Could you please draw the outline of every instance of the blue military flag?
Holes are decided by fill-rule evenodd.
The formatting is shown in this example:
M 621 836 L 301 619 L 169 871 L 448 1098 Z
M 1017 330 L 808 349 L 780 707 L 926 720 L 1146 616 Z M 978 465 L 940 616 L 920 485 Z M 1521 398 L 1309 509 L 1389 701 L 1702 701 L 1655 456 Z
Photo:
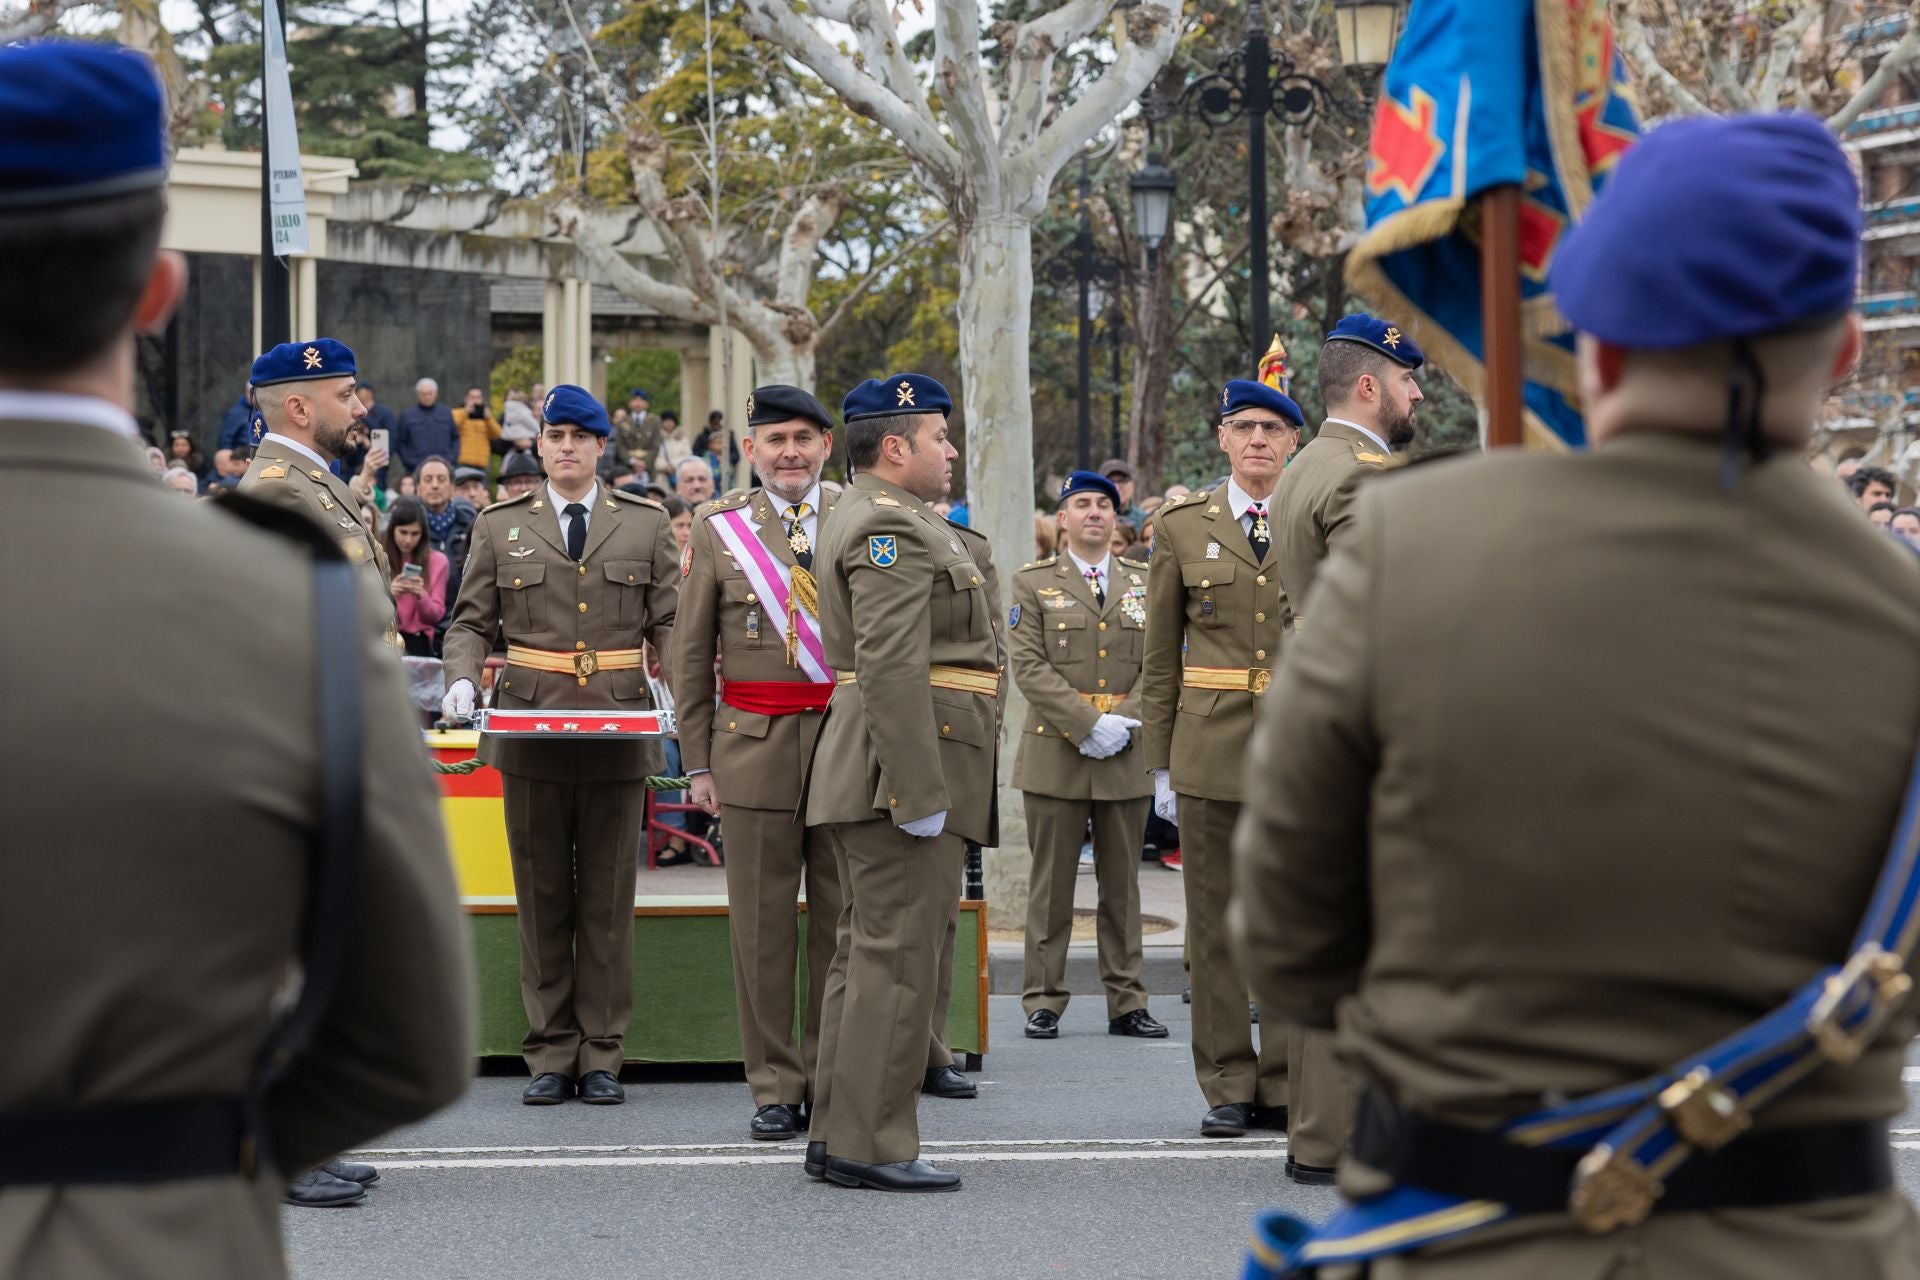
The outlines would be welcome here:
M 1476 197 L 1497 185 L 1521 186 L 1521 287 L 1527 443 L 1536 447 L 1580 447 L 1587 442 L 1575 384 L 1572 336 L 1547 287 L 1547 269 L 1566 230 L 1584 212 L 1622 154 L 1638 136 L 1637 113 L 1603 0 L 1415 0 L 1386 76 L 1370 139 L 1366 181 L 1367 232 L 1348 257 L 1347 282 L 1375 310 L 1405 325 L 1434 361 L 1483 401 L 1482 293 Z

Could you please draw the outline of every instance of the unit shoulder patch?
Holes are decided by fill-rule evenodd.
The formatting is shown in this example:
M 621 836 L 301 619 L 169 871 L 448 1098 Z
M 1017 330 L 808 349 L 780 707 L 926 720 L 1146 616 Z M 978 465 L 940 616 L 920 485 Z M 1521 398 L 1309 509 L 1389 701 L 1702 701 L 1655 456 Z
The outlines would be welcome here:
M 888 568 L 895 564 L 898 557 L 898 544 L 895 535 L 873 535 L 868 538 L 869 560 L 875 567 Z

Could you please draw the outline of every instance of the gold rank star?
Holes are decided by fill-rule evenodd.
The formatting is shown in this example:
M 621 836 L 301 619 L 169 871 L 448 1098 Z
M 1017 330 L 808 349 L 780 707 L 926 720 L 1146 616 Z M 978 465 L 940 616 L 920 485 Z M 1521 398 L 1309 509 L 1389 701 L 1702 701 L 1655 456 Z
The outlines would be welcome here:
M 320 368 L 322 361 L 321 355 L 316 348 L 310 346 L 304 350 L 305 368 L 309 370 Z
M 897 386 L 897 406 L 915 406 L 914 391 L 909 382 L 903 381 Z
M 1402 337 L 1399 330 L 1395 327 L 1389 327 L 1384 335 L 1382 340 L 1385 345 L 1397 349 Z

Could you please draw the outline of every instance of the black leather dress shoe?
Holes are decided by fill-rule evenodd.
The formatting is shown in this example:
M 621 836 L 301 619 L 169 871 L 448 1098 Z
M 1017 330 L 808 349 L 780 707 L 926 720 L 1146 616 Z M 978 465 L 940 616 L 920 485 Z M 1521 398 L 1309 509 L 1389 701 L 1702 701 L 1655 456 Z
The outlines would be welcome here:
M 868 1164 L 829 1156 L 826 1163 L 826 1179 L 842 1186 L 901 1192 L 941 1192 L 958 1190 L 962 1184 L 958 1174 L 940 1170 L 922 1160 L 883 1164 Z
M 598 1105 L 619 1105 L 625 1101 L 625 1090 L 614 1074 L 605 1070 L 597 1070 L 586 1073 L 579 1082 L 579 1098 L 584 1103 Z
M 1243 1137 L 1252 1124 L 1252 1104 L 1233 1103 L 1214 1107 L 1204 1115 L 1200 1133 L 1206 1137 Z
M 825 1180 L 828 1157 L 825 1142 L 816 1141 L 807 1143 L 804 1157 L 803 1170 L 808 1177 L 817 1181 Z
M 771 1104 L 758 1108 L 750 1123 L 750 1137 L 756 1140 L 777 1141 L 792 1139 L 801 1131 L 797 1105 Z
M 1333 1185 L 1336 1181 L 1336 1172 L 1335 1168 L 1297 1163 L 1290 1155 L 1285 1164 L 1285 1174 L 1292 1181 L 1300 1185 L 1322 1186 Z
M 1256 1105 L 1253 1109 L 1251 1120 L 1254 1128 L 1286 1132 L 1289 1127 L 1289 1110 L 1288 1106 L 1270 1107 Z
M 1191 987 L 1183 987 L 1182 998 L 1182 1003 L 1191 1005 Z
M 522 1100 L 525 1105 L 555 1105 L 572 1097 L 574 1093 L 573 1083 L 569 1078 L 558 1073 L 548 1072 L 536 1075 L 523 1090 Z
M 972 1099 L 977 1097 L 977 1089 L 973 1081 L 950 1064 L 942 1067 L 930 1068 L 926 1071 L 923 1082 L 923 1093 L 947 1099 Z
M 1169 1037 L 1168 1028 L 1151 1017 L 1144 1009 L 1138 1009 L 1109 1021 L 1109 1035 L 1156 1039 Z
M 1041 1009 L 1035 1011 L 1027 1018 L 1024 1033 L 1027 1038 L 1040 1039 L 1054 1039 L 1058 1037 L 1059 1016 L 1051 1010 Z
M 373 1165 L 338 1160 L 320 1165 L 321 1170 L 337 1178 L 364 1186 L 369 1186 L 379 1181 L 381 1175 Z
M 359 1183 L 334 1176 L 317 1167 L 290 1180 L 283 1194 L 283 1203 L 299 1207 L 339 1207 L 355 1204 L 365 1199 L 368 1193 Z

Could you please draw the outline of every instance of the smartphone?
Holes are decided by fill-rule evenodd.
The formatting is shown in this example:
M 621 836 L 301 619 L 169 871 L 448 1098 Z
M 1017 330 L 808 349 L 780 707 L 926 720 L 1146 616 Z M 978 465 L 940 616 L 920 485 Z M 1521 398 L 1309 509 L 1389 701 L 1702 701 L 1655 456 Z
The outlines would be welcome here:
M 403 566 L 401 573 L 402 576 L 419 578 L 423 575 L 423 571 L 422 566 L 417 563 L 409 563 Z
M 385 428 L 373 429 L 370 434 L 370 448 L 388 452 L 390 430 Z

